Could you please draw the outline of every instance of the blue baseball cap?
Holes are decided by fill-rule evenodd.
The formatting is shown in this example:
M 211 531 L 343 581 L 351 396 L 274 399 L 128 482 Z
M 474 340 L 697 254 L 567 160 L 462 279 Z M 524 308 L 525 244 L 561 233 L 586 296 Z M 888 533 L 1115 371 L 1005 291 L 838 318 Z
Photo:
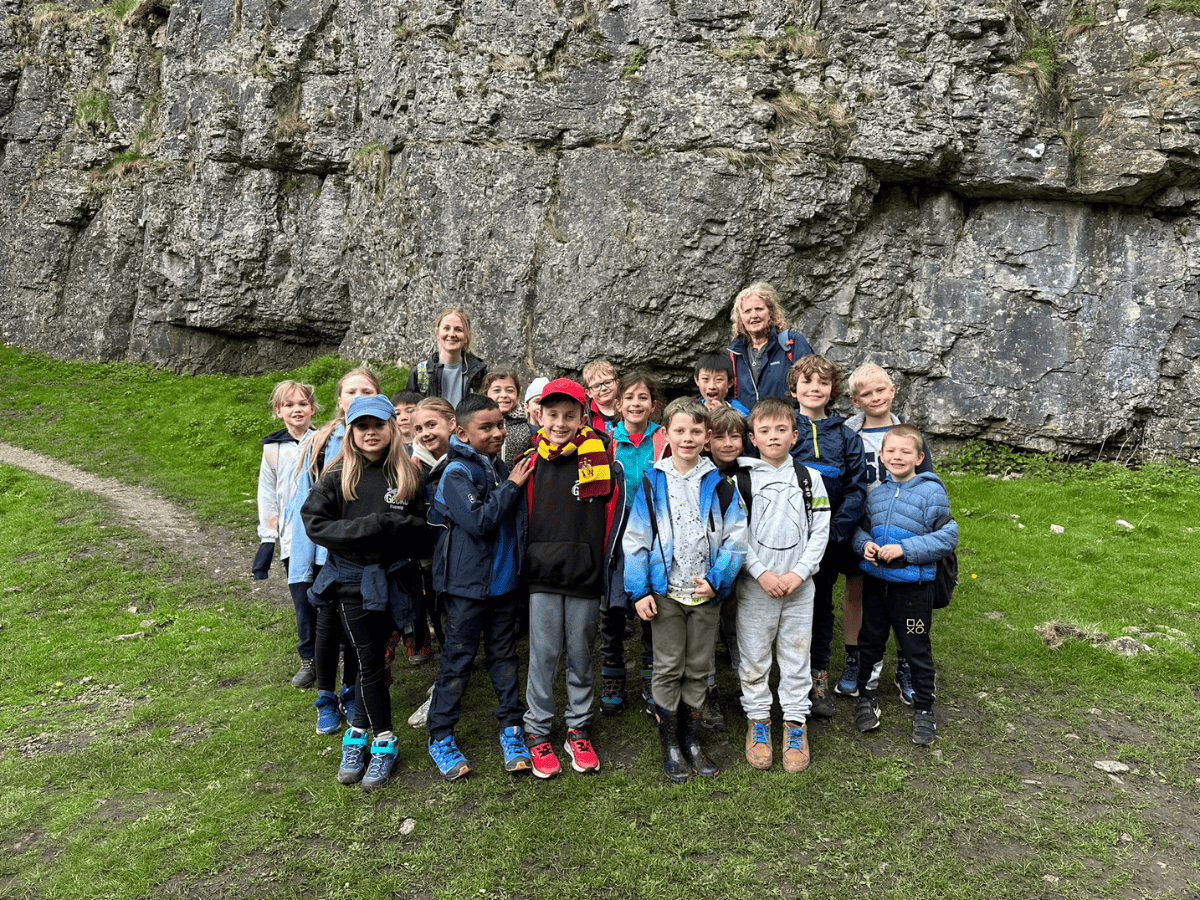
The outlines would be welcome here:
M 383 395 L 378 394 L 354 397 L 347 410 L 346 421 L 348 425 L 363 416 L 371 416 L 384 421 L 395 417 L 394 407 L 388 398 Z

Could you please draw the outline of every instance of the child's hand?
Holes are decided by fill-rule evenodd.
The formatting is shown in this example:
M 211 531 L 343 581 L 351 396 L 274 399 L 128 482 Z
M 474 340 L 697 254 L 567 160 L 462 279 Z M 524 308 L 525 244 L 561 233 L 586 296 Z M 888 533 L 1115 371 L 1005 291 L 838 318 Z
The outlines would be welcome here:
M 645 621 L 649 621 L 655 617 L 657 613 L 657 607 L 652 595 L 647 595 L 635 603 L 635 610 L 640 618 Z
M 723 400 L 713 397 L 706 397 L 704 404 L 707 409 L 711 410 L 715 410 L 719 409 L 725 405 Z
M 789 572 L 780 577 L 780 583 L 785 589 L 785 595 L 790 594 L 797 590 L 802 585 L 803 580 L 800 576 L 793 572 Z
M 877 557 L 884 562 L 892 562 L 903 557 L 904 555 L 902 547 L 898 544 L 889 544 L 877 549 Z
M 775 598 L 780 598 L 784 596 L 788 593 L 783 587 L 782 579 L 775 573 L 768 571 L 763 573 L 757 580 L 760 585 L 769 596 Z
M 508 478 L 508 480 L 519 486 L 523 486 L 528 479 L 533 465 L 532 457 L 516 461 Z
M 703 599 L 711 599 L 715 597 L 715 591 L 709 582 L 704 578 L 692 576 L 695 586 L 693 593 L 695 597 Z
M 863 548 L 863 556 L 865 560 L 872 562 L 878 565 L 877 555 L 880 549 L 879 545 L 872 541 L 868 541 Z

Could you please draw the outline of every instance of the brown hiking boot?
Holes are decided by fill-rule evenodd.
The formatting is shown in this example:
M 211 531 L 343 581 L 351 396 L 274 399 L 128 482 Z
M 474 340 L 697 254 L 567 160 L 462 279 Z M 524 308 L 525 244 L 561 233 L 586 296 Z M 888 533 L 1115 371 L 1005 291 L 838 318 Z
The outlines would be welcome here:
M 773 762 L 773 752 L 770 729 L 770 719 L 758 720 L 749 719 L 748 724 L 745 751 L 746 758 L 752 767 L 761 770 L 769 770 Z
M 784 732 L 783 769 L 789 773 L 798 773 L 807 768 L 810 762 L 810 751 L 806 732 L 803 724 L 789 721 L 784 721 Z

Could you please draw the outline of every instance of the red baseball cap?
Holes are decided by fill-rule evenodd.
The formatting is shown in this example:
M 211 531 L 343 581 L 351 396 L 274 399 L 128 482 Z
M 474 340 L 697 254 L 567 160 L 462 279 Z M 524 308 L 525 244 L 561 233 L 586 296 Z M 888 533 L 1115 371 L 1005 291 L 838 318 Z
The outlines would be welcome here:
M 545 403 L 554 396 L 564 397 L 576 401 L 586 408 L 586 395 L 583 386 L 569 378 L 560 378 L 549 382 L 543 389 L 541 395 L 541 402 Z

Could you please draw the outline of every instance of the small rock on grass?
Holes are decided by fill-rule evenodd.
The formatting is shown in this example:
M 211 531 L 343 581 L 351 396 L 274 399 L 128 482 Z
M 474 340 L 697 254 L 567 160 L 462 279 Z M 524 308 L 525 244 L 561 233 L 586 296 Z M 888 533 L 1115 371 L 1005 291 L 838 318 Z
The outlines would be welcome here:
M 1101 760 L 1093 763 L 1094 767 L 1099 770 L 1111 774 L 1127 773 L 1131 770 L 1128 765 L 1118 761 L 1112 760 Z
M 134 633 L 119 635 L 112 640 L 118 641 L 122 641 L 136 639 L 145 637 L 145 632 L 139 631 Z
M 1122 519 L 1116 520 L 1116 524 L 1125 528 L 1129 530 L 1133 530 L 1134 526 L 1127 521 Z
M 1065 532 L 1065 528 L 1062 526 L 1054 524 L 1051 524 L 1050 529 L 1052 533 L 1057 534 L 1062 534 Z

